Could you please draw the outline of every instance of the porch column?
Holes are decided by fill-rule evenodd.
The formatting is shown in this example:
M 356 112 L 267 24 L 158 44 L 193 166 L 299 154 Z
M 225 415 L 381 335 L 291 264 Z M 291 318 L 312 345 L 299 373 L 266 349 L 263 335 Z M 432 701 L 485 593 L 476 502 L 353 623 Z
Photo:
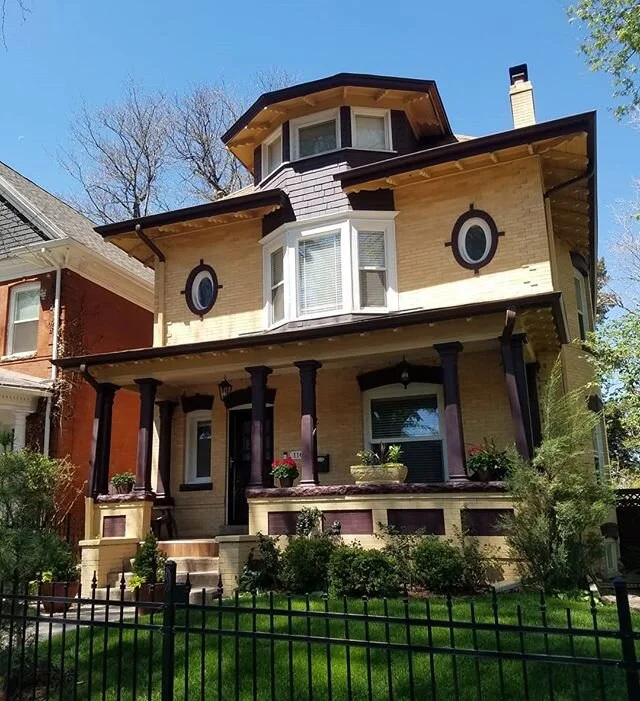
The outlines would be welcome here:
M 151 466 L 154 408 L 157 388 L 162 382 L 152 378 L 144 378 L 134 380 L 140 389 L 140 412 L 137 453 L 135 492 L 142 493 L 151 492 Z
M 459 392 L 458 363 L 458 355 L 464 346 L 459 342 L 452 342 L 433 346 L 440 356 L 443 378 L 443 388 L 445 408 L 444 418 L 449 479 L 454 480 L 461 480 L 467 478 L 465 467 L 466 463 L 462 419 Z
M 113 404 L 116 392 L 120 387 L 109 383 L 102 383 L 95 386 L 96 396 L 89 465 L 89 477 L 87 487 L 87 495 L 94 498 L 98 495 L 108 493 L 108 475 L 109 471 Z
M 541 441 L 541 421 L 537 382 L 538 378 L 539 362 L 526 363 L 527 384 L 531 419 L 532 435 L 534 448 L 539 446 Z
M 159 431 L 158 468 L 159 485 L 157 494 L 166 500 L 171 499 L 171 460 L 172 438 L 172 424 L 173 412 L 177 402 L 169 400 L 158 401 L 159 415 L 160 420 Z
M 511 341 L 511 348 L 518 395 L 524 427 L 525 435 L 527 446 L 527 457 L 533 456 L 533 439 L 531 409 L 529 399 L 528 381 L 524 353 L 524 347 L 527 342 L 526 334 L 523 333 L 513 334 Z
M 294 362 L 294 365 L 299 369 L 301 392 L 301 432 L 302 468 L 300 485 L 318 485 L 317 434 L 316 385 L 317 370 L 323 366 L 319 361 L 311 360 Z
M 23 449 L 26 444 L 26 420 L 28 415 L 33 412 L 29 410 L 16 409 L 14 412 L 14 423 L 13 450 L 17 451 Z
M 511 341 L 501 341 L 501 353 L 502 357 L 508 396 L 515 436 L 516 447 L 521 457 L 527 460 L 530 456 L 525 425 L 516 376 L 516 372 L 514 362 L 514 353 L 512 348 Z
M 253 366 L 245 368 L 251 378 L 251 409 L 252 413 L 251 426 L 251 473 L 248 487 L 252 488 L 265 486 L 267 481 L 265 471 L 265 423 L 267 378 L 274 371 L 266 366 Z

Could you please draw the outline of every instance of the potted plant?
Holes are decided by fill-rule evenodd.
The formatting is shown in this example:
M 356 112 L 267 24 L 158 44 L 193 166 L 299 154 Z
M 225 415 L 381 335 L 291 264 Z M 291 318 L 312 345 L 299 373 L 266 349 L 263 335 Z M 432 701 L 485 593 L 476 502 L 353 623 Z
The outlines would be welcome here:
M 295 479 L 300 475 L 295 460 L 286 453 L 285 453 L 282 458 L 275 460 L 272 464 L 272 469 L 269 475 L 279 479 L 281 487 L 292 487 Z
M 66 542 L 56 536 L 56 541 L 51 545 L 48 562 L 48 569 L 42 572 L 40 590 L 40 595 L 44 597 L 64 597 L 70 601 L 43 601 L 43 610 L 47 613 L 61 613 L 69 610 L 72 604 L 71 600 L 77 596 L 79 591 L 78 570 L 78 565 L 71 546 Z
M 110 481 L 118 494 L 126 494 L 131 492 L 135 483 L 135 475 L 130 472 L 122 472 L 114 475 Z
M 128 587 L 132 592 L 137 593 L 138 599 L 143 602 L 159 602 L 164 600 L 164 571 L 166 556 L 159 548 L 156 536 L 150 531 L 145 538 L 139 548 L 132 565 L 132 574 L 128 579 Z M 149 614 L 149 609 L 141 608 L 140 614 Z
M 400 445 L 391 445 L 386 447 L 383 443 L 377 452 L 373 450 L 364 450 L 356 453 L 361 463 L 350 467 L 351 474 L 357 484 L 398 483 L 404 482 L 407 475 L 407 467 L 401 461 L 403 452 Z
M 484 482 L 504 480 L 511 466 L 511 459 L 507 450 L 498 450 L 493 439 L 489 440 L 485 439 L 482 444 L 473 445 L 468 449 L 467 458 L 467 471 L 471 480 Z

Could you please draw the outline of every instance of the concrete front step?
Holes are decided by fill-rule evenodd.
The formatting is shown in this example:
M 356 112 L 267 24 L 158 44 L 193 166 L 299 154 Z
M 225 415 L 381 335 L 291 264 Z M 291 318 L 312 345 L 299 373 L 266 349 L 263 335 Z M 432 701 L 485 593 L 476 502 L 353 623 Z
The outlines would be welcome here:
M 217 594 L 217 586 L 202 587 L 196 588 L 192 588 L 189 597 L 190 604 L 209 604 L 216 600 Z M 120 602 L 121 593 L 119 588 L 111 588 L 109 591 L 109 598 L 111 611 L 117 610 Z M 107 600 L 107 587 L 103 588 L 96 588 L 95 593 L 96 602 L 102 602 Z M 135 601 L 135 594 L 126 588 L 122 599 L 126 602 L 130 602 Z M 130 606 L 125 606 L 123 616 L 134 616 L 134 607 Z M 204 590 L 204 603 L 203 600 L 203 588 Z M 96 607 L 96 611 L 100 610 Z M 101 604 L 100 609 L 103 609 Z
M 189 580 L 192 589 L 213 588 L 217 586 L 219 576 L 217 571 L 213 572 L 209 571 L 203 572 L 189 572 Z M 186 572 L 177 572 L 177 583 L 182 584 L 186 582 L 187 574 Z
M 208 539 L 187 539 L 164 541 L 158 543 L 159 549 L 166 553 L 169 559 L 181 558 L 218 557 L 218 544 L 214 538 Z
M 171 558 L 176 564 L 178 572 L 218 572 L 219 557 L 173 557 Z

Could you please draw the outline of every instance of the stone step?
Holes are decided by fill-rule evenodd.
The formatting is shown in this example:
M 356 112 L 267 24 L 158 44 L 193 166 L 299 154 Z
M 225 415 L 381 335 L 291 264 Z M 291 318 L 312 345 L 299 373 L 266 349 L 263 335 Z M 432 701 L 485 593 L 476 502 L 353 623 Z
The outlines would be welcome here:
M 221 527 L 220 526 L 219 535 L 248 535 L 248 525 L 225 525 Z
M 198 588 L 192 588 L 190 593 L 189 600 L 191 604 L 209 604 L 216 600 L 217 594 L 217 586 L 202 586 Z M 114 611 L 119 611 L 120 595 L 120 589 L 109 589 L 110 612 L 110 616 L 114 616 Z M 96 602 L 102 602 L 107 600 L 107 587 L 102 588 L 96 588 L 95 593 Z M 134 593 L 126 589 L 123 596 L 123 600 L 127 602 L 135 601 Z M 134 617 L 134 607 L 130 606 L 125 606 L 123 613 L 123 617 Z M 96 608 L 96 619 L 99 619 L 98 612 L 104 609 L 102 605 Z M 203 600 L 203 588 L 204 590 L 204 603 Z M 92 604 L 88 604 L 89 610 Z
M 167 554 L 168 559 L 173 559 L 177 557 L 217 557 L 218 553 L 218 544 L 213 537 L 208 539 L 186 539 L 162 541 L 158 543 L 160 549 Z
M 176 564 L 178 572 L 218 572 L 219 557 L 173 557 L 171 558 Z
M 215 588 L 217 585 L 219 576 L 217 571 L 214 572 L 210 571 L 199 572 L 189 572 L 189 580 L 192 590 L 206 588 Z M 177 572 L 177 583 L 182 584 L 186 583 L 187 573 L 185 572 Z

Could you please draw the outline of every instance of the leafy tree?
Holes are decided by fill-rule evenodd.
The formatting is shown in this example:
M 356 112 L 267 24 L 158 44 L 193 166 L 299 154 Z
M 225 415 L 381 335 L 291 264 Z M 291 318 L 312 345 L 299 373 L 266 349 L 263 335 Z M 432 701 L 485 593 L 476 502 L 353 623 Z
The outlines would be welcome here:
M 514 502 L 514 515 L 506 520 L 509 530 L 507 542 L 518 563 L 523 580 L 546 589 L 559 590 L 578 588 L 585 584 L 587 575 L 593 573 L 601 554 L 601 538 L 599 529 L 613 503 L 611 488 L 597 476 L 590 456 L 592 432 L 600 419 L 599 415 L 588 408 L 586 398 L 590 388 L 584 387 L 564 393 L 561 365 L 557 361 L 541 398 L 542 440 L 531 461 L 517 460 L 507 480 Z
M 597 326 L 605 321 L 608 312 L 616 306 L 620 306 L 621 302 L 620 298 L 609 286 L 610 280 L 605 259 L 601 257 L 597 260 L 596 277 L 596 300 L 595 321 Z
M 570 19 L 581 24 L 586 31 L 586 36 L 580 48 L 591 70 L 604 72 L 612 75 L 613 89 L 613 97 L 623 102 L 615 109 L 616 116 L 620 118 L 640 107 L 640 82 L 637 69 L 637 58 L 640 51 L 640 6 L 636 0 L 579 0 L 568 9 Z

